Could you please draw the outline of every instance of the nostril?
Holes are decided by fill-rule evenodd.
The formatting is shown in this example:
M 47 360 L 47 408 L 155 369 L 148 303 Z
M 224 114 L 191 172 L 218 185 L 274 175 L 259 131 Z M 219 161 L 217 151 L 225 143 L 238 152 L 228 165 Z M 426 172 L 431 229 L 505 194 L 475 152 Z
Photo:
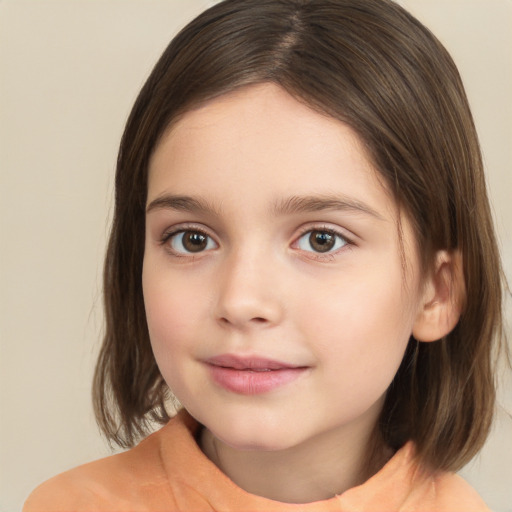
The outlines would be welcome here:
M 268 319 L 261 317 L 254 317 L 249 320 L 249 322 L 251 322 L 255 324 L 264 324 L 268 323 Z M 230 321 L 230 319 L 226 317 L 220 317 L 219 320 L 221 324 L 227 325 L 231 324 L 236 322 L 234 322 Z

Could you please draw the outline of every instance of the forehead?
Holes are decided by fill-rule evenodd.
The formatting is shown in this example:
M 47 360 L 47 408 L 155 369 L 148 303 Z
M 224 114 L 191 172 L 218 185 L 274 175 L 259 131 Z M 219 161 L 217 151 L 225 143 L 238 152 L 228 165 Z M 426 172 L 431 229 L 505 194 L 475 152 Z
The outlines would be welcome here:
M 264 190 L 275 195 L 313 193 L 326 194 L 340 193 L 358 195 L 361 200 L 387 203 L 380 207 L 395 210 L 390 194 L 369 159 L 363 143 L 349 126 L 333 118 L 320 114 L 294 98 L 281 88 L 270 83 L 243 88 L 213 100 L 187 113 L 166 132 L 152 155 L 149 168 L 148 200 L 168 188 L 177 193 L 191 193 L 212 195 L 231 191 L 239 196 L 255 194 Z

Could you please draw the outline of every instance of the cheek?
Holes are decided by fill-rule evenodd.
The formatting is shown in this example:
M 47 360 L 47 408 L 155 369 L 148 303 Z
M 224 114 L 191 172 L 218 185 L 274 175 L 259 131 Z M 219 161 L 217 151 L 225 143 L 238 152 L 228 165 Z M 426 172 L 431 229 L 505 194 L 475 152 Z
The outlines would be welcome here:
M 160 344 L 164 343 L 166 344 L 175 343 L 181 338 L 180 333 L 186 332 L 186 327 L 188 323 L 188 317 L 192 312 L 185 305 L 186 301 L 182 300 L 174 293 L 162 288 L 161 286 L 150 284 L 144 287 L 144 297 L 148 326 L 152 343 Z
M 369 378 L 378 386 L 387 387 L 396 372 L 401 361 L 411 333 L 414 317 L 411 305 L 412 298 L 407 291 L 400 270 L 391 273 L 388 266 L 388 271 L 382 275 L 381 268 L 374 272 L 366 272 L 341 279 L 336 287 L 332 283 L 302 305 L 301 317 L 311 338 L 316 338 L 315 350 L 317 359 L 330 367 L 329 376 L 334 380 L 342 379 L 349 385 L 365 385 Z M 342 371 L 343 377 L 336 374 Z
M 156 272 L 144 275 L 143 282 L 144 299 L 149 333 L 154 356 L 161 373 L 164 379 L 174 395 L 182 402 L 189 403 L 194 396 L 199 396 L 207 383 L 203 381 L 203 376 L 196 371 L 198 363 L 196 358 L 200 353 L 198 342 L 205 339 L 204 327 L 206 313 L 204 309 L 206 302 L 200 300 L 201 296 L 191 283 L 180 282 L 179 278 L 164 277 Z
M 192 287 L 180 282 L 176 278 L 159 272 L 155 267 L 149 271 L 145 270 L 143 274 L 143 289 L 147 323 L 152 347 L 158 365 L 166 380 L 172 366 L 174 372 L 180 365 L 180 355 L 191 343 L 195 333 L 195 328 L 202 326 L 201 317 L 203 316 L 197 294 Z

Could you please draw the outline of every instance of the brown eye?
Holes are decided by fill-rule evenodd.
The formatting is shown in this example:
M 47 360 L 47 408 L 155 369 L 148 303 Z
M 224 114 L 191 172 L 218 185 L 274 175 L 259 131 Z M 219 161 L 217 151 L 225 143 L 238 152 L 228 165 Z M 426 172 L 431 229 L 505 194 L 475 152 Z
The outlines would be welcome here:
M 309 241 L 312 248 L 317 252 L 325 252 L 329 251 L 334 247 L 336 239 L 334 235 L 328 232 L 312 231 L 309 237 Z
M 183 245 L 186 250 L 190 252 L 199 252 L 205 249 L 207 245 L 207 237 L 201 233 L 190 231 L 188 231 L 183 234 Z
M 196 253 L 215 248 L 215 244 L 211 238 L 206 234 L 199 231 L 191 230 L 183 231 L 173 234 L 170 238 L 170 244 L 172 249 L 177 253 L 183 254 L 192 253 Z
M 310 252 L 325 253 L 340 249 L 348 243 L 344 237 L 338 233 L 328 230 L 310 230 L 300 237 L 297 244 L 299 249 Z

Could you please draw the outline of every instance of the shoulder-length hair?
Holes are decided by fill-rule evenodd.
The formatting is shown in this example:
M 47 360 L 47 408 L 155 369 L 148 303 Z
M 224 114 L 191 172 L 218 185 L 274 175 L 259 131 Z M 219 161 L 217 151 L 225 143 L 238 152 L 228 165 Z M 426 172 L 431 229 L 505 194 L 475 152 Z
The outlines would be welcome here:
M 247 85 L 271 81 L 314 109 L 348 124 L 363 140 L 374 165 L 413 224 L 424 271 L 429 271 L 436 250 L 460 251 L 467 295 L 461 319 L 451 334 L 434 343 L 419 343 L 411 337 L 402 363 L 388 391 L 378 427 L 385 443 L 396 450 L 408 440 L 414 440 L 419 460 L 428 468 L 457 470 L 474 456 L 488 436 L 494 410 L 495 394 L 493 355 L 496 342 L 502 340 L 502 271 L 487 197 L 479 144 L 462 82 L 451 57 L 429 30 L 394 2 L 385 0 L 226 0 L 210 8 L 185 27 L 169 44 L 142 89 L 130 114 L 120 146 L 115 184 L 115 210 L 104 270 L 104 292 L 106 331 L 94 378 L 94 405 L 99 425 L 110 440 L 124 447 L 131 446 L 150 429 L 151 422 L 164 422 L 170 419 L 165 406 L 171 395 L 158 369 L 151 348 L 145 316 L 141 281 L 145 232 L 145 211 L 149 159 L 164 131 L 183 114 L 206 101 Z

